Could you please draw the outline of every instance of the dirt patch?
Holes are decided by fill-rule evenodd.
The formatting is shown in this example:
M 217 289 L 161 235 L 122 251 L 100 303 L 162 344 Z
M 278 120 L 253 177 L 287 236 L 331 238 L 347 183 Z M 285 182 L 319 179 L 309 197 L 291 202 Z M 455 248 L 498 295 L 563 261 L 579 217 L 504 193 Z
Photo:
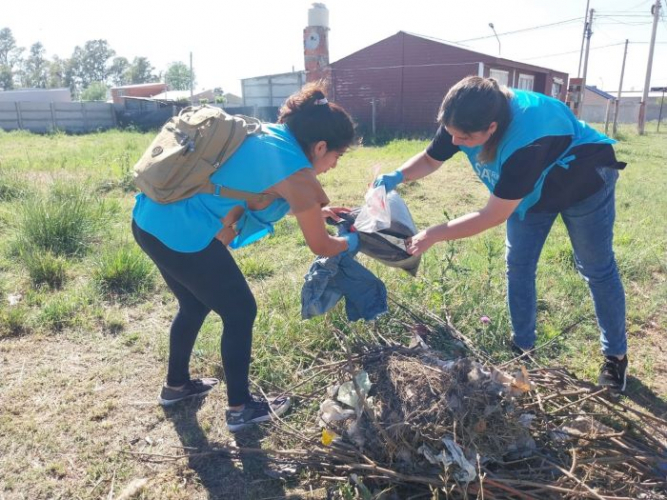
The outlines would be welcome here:
M 124 338 L 98 335 L 93 338 L 54 336 L 40 338 L 28 337 L 3 340 L 0 345 L 0 497 L 4 500 L 30 498 L 116 498 L 133 480 L 146 479 L 141 499 L 266 498 L 293 495 L 299 498 L 322 498 L 323 490 L 303 491 L 264 474 L 265 464 L 255 457 L 233 461 L 222 457 L 192 458 L 174 462 L 157 463 L 140 460 L 131 454 L 137 452 L 164 455 L 189 447 L 204 450 L 231 443 L 233 438 L 226 430 L 224 419 L 225 399 L 223 391 L 215 391 L 199 404 L 184 405 L 166 412 L 155 402 L 164 374 L 163 361 L 151 353 L 156 351 L 149 338 L 141 345 L 128 346 Z M 265 432 L 260 427 L 242 437 L 242 446 L 260 447 Z

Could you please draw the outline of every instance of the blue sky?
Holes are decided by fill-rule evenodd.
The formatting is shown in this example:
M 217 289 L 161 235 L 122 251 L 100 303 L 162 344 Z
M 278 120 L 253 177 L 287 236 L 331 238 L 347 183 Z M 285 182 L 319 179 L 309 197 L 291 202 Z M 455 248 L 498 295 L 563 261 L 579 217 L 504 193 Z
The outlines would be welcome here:
M 27 48 L 38 40 L 44 45 L 49 56 L 69 57 L 75 47 L 93 39 L 106 39 L 117 54 L 131 59 L 136 56 L 146 56 L 159 71 L 174 61 L 188 62 L 192 51 L 199 88 L 221 87 L 226 91 L 240 94 L 240 79 L 303 68 L 302 32 L 307 23 L 310 0 L 221 0 L 217 2 L 188 2 L 169 0 L 117 0 L 113 2 L 93 3 L 81 0 L 46 1 L 42 0 L 5 0 L 0 17 L 0 26 L 11 29 L 19 45 Z M 587 0 L 474 0 L 414 0 L 399 2 L 372 0 L 329 0 L 324 2 L 330 13 L 330 56 L 334 61 L 402 30 L 452 42 L 460 42 L 472 50 L 498 55 L 499 45 L 489 25 L 492 21 L 499 36 L 501 57 L 564 71 L 576 77 Z M 613 92 L 618 88 L 625 38 L 630 41 L 623 89 L 640 90 L 644 85 L 651 29 L 650 7 L 655 0 L 590 0 L 590 7 L 595 9 L 588 70 L 588 83 Z M 667 4 L 662 0 L 662 17 L 658 27 L 651 86 L 667 86 Z

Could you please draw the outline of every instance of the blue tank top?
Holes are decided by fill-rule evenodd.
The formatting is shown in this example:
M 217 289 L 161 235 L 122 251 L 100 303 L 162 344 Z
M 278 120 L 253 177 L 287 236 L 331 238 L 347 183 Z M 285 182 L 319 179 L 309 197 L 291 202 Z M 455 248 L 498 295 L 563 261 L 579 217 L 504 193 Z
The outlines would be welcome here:
M 492 193 L 499 179 L 503 165 L 515 151 L 541 138 L 549 136 L 568 136 L 572 138 L 570 145 L 555 162 L 545 168 L 531 192 L 521 202 L 515 210 L 523 220 L 527 211 L 539 201 L 546 176 L 554 167 L 569 168 L 569 163 L 576 157 L 569 152 L 578 145 L 602 143 L 611 144 L 617 142 L 595 130 L 584 122 L 577 119 L 565 104 L 558 100 L 536 92 L 512 89 L 513 97 L 510 101 L 510 106 L 512 118 L 509 126 L 499 144 L 495 159 L 488 163 L 482 163 L 477 158 L 483 146 L 470 147 L 458 146 L 468 157 L 476 174 Z
M 183 200 L 167 204 L 159 204 L 141 193 L 136 196 L 133 218 L 139 227 L 157 238 L 172 250 L 188 253 L 200 251 L 207 247 L 223 226 L 221 220 L 235 206 L 242 205 L 245 211 L 237 224 L 238 235 L 230 244 L 230 248 L 241 248 L 273 232 L 273 224 L 286 215 L 290 208 L 286 200 L 280 198 L 273 200 L 269 206 L 260 210 L 250 210 L 245 201 L 226 198 L 212 194 L 199 194 Z M 238 149 L 211 178 L 212 183 L 239 190 L 260 193 L 277 184 L 299 170 L 312 166 L 297 141 L 285 125 L 265 124 L 262 129 L 265 133 L 248 137 Z

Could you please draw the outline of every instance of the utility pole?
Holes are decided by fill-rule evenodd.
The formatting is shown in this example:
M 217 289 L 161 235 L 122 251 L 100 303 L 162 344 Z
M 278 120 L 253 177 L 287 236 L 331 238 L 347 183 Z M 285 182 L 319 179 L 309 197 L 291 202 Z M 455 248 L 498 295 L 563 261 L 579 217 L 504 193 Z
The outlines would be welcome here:
M 641 104 L 640 105 L 638 129 L 640 135 L 644 135 L 646 112 L 646 103 L 650 86 L 650 82 L 653 58 L 655 45 L 657 26 L 659 18 L 659 13 L 661 5 L 661 0 L 656 0 L 654 5 L 652 7 L 651 12 L 654 18 L 653 21 L 652 31 L 646 75 Z
M 190 101 L 190 105 L 194 107 L 193 92 L 193 59 L 192 52 L 190 52 Z
M 581 119 L 583 111 L 586 89 L 586 81 L 588 62 L 590 47 L 590 40 L 593 33 L 592 28 L 594 9 L 590 9 L 589 20 L 587 24 L 586 39 L 587 39 L 586 46 L 582 79 L 581 101 L 579 107 L 579 113 L 578 115 Z
M 578 67 L 577 78 L 581 77 L 581 67 L 583 55 L 584 43 L 586 38 L 586 34 L 588 29 L 588 16 L 590 0 L 587 0 L 587 3 L 585 13 L 585 19 L 581 45 L 579 62 Z
M 622 96 L 622 91 L 624 75 L 627 53 L 628 44 L 629 40 L 626 39 L 623 59 L 620 80 L 617 99 L 616 98 L 613 125 L 612 129 L 614 138 L 617 134 L 617 126 L 620 104 L 620 100 Z

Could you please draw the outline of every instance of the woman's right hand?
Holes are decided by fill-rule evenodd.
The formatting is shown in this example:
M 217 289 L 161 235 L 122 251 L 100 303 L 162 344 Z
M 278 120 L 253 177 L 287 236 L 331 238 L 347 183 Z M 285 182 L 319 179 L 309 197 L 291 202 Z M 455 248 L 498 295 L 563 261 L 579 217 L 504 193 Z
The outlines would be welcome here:
M 404 179 L 404 175 L 399 169 L 389 174 L 384 174 L 377 177 L 373 183 L 373 187 L 376 188 L 381 186 L 385 186 L 386 191 L 389 192 L 396 189 L 396 188 Z

